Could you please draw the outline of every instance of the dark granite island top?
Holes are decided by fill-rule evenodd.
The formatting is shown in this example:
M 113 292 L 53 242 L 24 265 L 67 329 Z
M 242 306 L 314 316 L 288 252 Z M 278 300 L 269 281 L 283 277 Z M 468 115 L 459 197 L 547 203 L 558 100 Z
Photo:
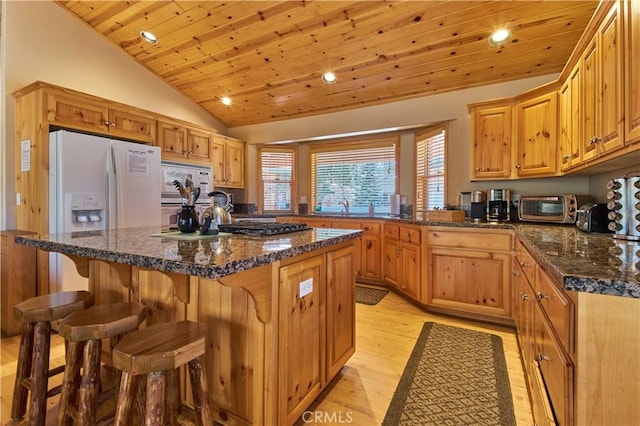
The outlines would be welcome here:
M 196 234 L 184 234 L 185 239 L 176 239 L 176 233 L 162 233 L 159 227 L 142 227 L 125 229 L 45 235 L 41 237 L 17 237 L 16 242 L 41 249 L 69 255 L 140 267 L 148 269 L 213 279 L 229 275 L 354 239 L 362 235 L 362 231 L 341 229 L 314 229 L 264 237 L 225 234 L 220 236 L 207 236 L 195 239 Z

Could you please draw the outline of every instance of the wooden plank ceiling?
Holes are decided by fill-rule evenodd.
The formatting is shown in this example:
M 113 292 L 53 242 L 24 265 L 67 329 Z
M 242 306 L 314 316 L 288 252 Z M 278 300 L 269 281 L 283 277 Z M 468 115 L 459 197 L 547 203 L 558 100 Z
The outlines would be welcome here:
M 169 84 L 199 104 L 230 127 L 294 118 L 362 107 L 499 82 L 560 72 L 598 5 L 597 1 L 214 1 L 174 1 L 62 1 L 56 2 L 84 21 Z M 490 33 L 499 26 L 510 29 L 513 37 L 502 47 L 491 46 L 487 40 Z M 338 76 L 338 82 L 329 86 L 321 82 L 321 73 L 330 70 Z M 156 46 L 142 41 L 141 30 L 151 31 L 160 39 Z M 219 100 L 224 96 L 230 97 L 234 104 L 225 107 Z

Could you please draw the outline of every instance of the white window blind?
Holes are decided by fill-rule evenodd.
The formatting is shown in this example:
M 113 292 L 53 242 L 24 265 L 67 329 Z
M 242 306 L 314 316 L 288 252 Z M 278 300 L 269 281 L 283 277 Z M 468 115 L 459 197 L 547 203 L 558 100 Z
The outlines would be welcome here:
M 439 127 L 438 129 L 423 133 L 416 134 L 416 204 L 415 209 L 417 218 L 423 217 L 423 213 L 427 210 L 445 207 L 445 147 L 446 131 L 444 127 Z
M 293 211 L 293 192 L 294 160 L 295 158 L 293 150 L 283 150 L 261 149 L 260 156 L 261 169 L 262 209 L 263 212 L 289 212 Z
M 346 212 L 346 203 L 350 213 L 368 214 L 369 205 L 373 203 L 376 213 L 390 213 L 390 195 L 396 192 L 396 138 L 383 141 L 371 142 L 348 146 L 343 145 L 330 147 L 311 148 L 311 186 L 312 210 L 326 212 Z

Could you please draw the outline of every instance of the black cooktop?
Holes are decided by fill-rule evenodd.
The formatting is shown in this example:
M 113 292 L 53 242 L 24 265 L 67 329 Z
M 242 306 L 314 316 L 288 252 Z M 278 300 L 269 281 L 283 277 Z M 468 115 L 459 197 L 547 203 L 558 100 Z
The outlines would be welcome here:
M 235 234 L 260 235 L 273 235 L 282 234 L 311 229 L 304 223 L 288 223 L 266 222 L 255 222 L 241 222 L 230 224 L 222 224 L 218 225 L 219 231 Z

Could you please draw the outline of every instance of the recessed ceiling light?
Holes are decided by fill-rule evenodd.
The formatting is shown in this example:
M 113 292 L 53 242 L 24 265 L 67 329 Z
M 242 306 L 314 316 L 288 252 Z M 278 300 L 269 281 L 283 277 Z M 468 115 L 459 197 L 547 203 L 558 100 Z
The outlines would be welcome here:
M 501 29 L 494 31 L 489 38 L 489 41 L 491 45 L 498 45 L 502 44 L 508 40 L 510 38 L 511 34 L 509 30 L 505 29 Z
M 228 106 L 232 104 L 232 100 L 228 97 L 225 96 L 221 98 L 221 101 L 223 104 Z
M 322 81 L 327 84 L 332 84 L 336 83 L 337 79 L 336 75 L 332 72 L 326 72 L 322 74 Z
M 141 38 L 147 42 L 155 45 L 156 44 L 158 43 L 158 38 L 152 33 L 148 31 L 144 30 L 140 32 L 140 34 Z

